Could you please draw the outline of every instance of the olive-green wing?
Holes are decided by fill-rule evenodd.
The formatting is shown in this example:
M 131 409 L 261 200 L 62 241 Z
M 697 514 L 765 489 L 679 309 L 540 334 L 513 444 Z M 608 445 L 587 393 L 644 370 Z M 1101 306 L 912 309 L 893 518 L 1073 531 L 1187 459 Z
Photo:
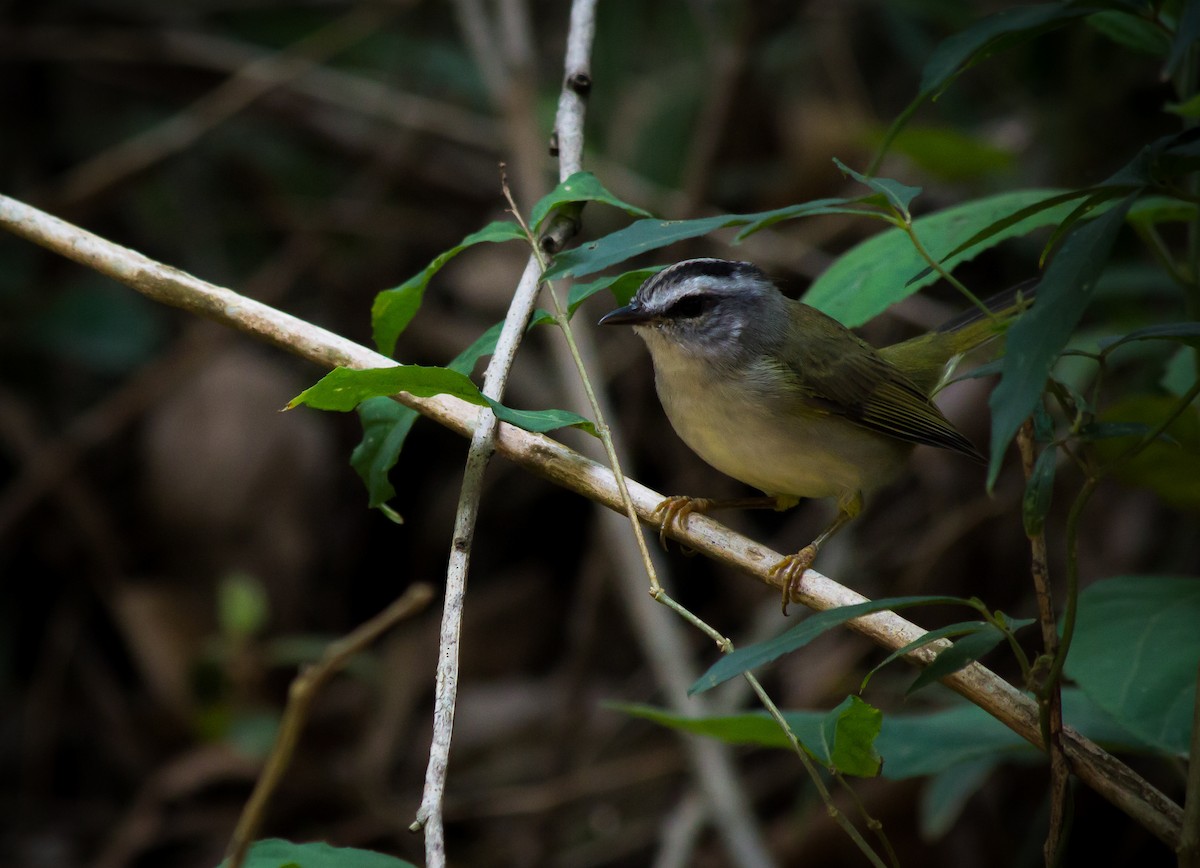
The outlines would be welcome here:
M 873 348 L 832 318 L 810 307 L 798 303 L 792 307 L 793 333 L 808 335 L 807 339 L 791 347 L 782 360 L 797 386 L 812 406 L 900 440 L 950 449 L 982 461 L 980 453 L 943 415 L 924 392 Z

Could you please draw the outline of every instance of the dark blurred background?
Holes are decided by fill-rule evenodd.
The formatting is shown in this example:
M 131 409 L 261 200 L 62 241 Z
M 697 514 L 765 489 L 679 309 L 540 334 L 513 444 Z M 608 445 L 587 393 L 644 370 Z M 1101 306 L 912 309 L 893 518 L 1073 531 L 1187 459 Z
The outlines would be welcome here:
M 279 409 L 323 373 L 310 364 L 170 309 L 11 236 L 0 237 L 0 864 L 18 866 L 215 866 L 255 778 L 296 665 L 385 606 L 415 580 L 441 585 L 466 443 L 428 421 L 417 425 L 393 475 L 402 527 L 366 508 L 366 492 L 347 461 L 360 433 L 355 416 Z M 493 37 L 472 45 L 461 4 L 264 0 L 11 0 L 0 5 L 0 190 L 145 254 L 369 344 L 372 299 L 502 212 L 501 161 L 525 209 L 556 180 L 547 147 L 561 76 L 567 3 L 485 3 Z M 452 865 L 651 865 L 667 824 L 696 792 L 676 736 L 605 707 L 604 700 L 667 703 L 632 626 L 614 558 L 589 504 L 498 460 L 491 469 L 474 552 L 447 819 Z M 939 40 L 1001 4 L 921 0 L 827 3 L 602 0 L 595 45 L 585 164 L 614 194 L 669 218 L 761 209 L 854 191 L 830 159 L 865 169 L 886 127 L 916 94 L 922 65 Z M 880 172 L 926 188 L 916 207 L 927 211 L 999 190 L 1098 183 L 1154 136 L 1177 129 L 1160 64 L 1079 23 L 970 70 L 899 139 Z M 421 839 L 407 832 L 424 782 L 439 605 L 383 640 L 323 693 L 262 834 L 375 848 L 421 862 Z M 985 497 L 981 468 L 922 449 L 908 474 L 824 552 L 817 568 L 866 594 L 973 594 L 1014 615 L 1034 614 L 1016 467 Z M 915 815 L 920 782 L 864 782 L 859 789 L 909 865 L 1038 865 L 1045 818 L 1046 769 L 1038 764 L 997 773 L 941 838 L 922 839 Z M 704 465 L 674 437 L 654 398 L 648 359 L 633 335 L 604 333 L 595 378 L 610 393 L 631 474 L 663 492 L 716 496 L 748 493 Z M 502 315 L 526 256 L 517 246 L 480 245 L 438 275 L 395 357 L 443 365 Z M 1196 569 L 1195 513 L 1170 510 L 1151 492 L 1108 485 L 1085 521 L 1083 576 Z M 784 754 L 736 750 L 745 795 L 779 864 L 863 864 Z M 757 260 L 797 295 L 835 256 L 879 227 L 861 220 L 829 217 L 779 226 L 732 248 L 722 236 L 659 252 L 648 263 L 704 254 Z M 754 581 L 672 549 L 663 560 L 680 600 L 741 644 L 783 630 L 776 596 Z M 884 654 L 844 631 L 767 670 L 766 683 L 783 708 L 832 708 Z M 1082 787 L 1069 864 L 1171 864 L 1167 849 Z M 525 341 L 506 403 L 577 409 L 557 333 L 543 327 Z M 1101 293 L 1100 311 L 1134 326 L 1176 303 L 1130 237 Z M 1007 243 L 962 267 L 962 279 L 983 295 L 1035 274 L 1042 238 Z M 784 552 L 797 549 L 826 520 L 829 504 L 807 504 L 787 515 L 728 515 L 729 522 Z M 940 285 L 869 325 L 864 334 L 882 344 L 936 325 L 963 304 Z M 986 380 L 947 392 L 945 410 L 978 444 L 987 442 Z M 945 699 L 934 691 L 902 700 L 911 673 L 895 666 L 875 678 L 868 699 L 888 709 L 917 710 Z M 1079 482 L 1068 469 L 1050 523 L 1053 575 L 1061 580 L 1062 508 Z M 687 865 L 732 865 L 712 831 L 703 831 Z M 705 668 L 716 653 L 699 633 L 686 633 L 680 666 Z M 624 215 L 589 207 L 583 222 L 588 238 L 620 226 Z M 1181 785 L 1168 769 L 1147 761 L 1137 768 L 1178 798 Z M 610 302 L 595 298 L 576 320 L 585 333 Z M 1149 366 L 1113 376 L 1153 377 Z

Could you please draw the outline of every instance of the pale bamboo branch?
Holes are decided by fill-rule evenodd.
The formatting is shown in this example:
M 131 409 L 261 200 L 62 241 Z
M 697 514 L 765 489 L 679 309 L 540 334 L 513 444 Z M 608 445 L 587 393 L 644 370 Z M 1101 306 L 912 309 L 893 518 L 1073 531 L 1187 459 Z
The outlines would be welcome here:
M 325 367 L 377 368 L 397 365 L 393 360 L 295 317 L 152 260 L 0 194 L 0 227 L 119 281 L 153 299 L 203 316 L 272 343 Z M 1066 725 L 1062 732 L 1063 745 L 1077 777 L 1169 846 L 1174 848 L 1181 838 L 1182 810 L 1173 802 L 1120 761 Z M 501 423 L 496 443 L 498 453 L 539 476 L 619 512 L 623 509 L 611 471 L 546 436 L 530 433 Z M 1034 745 L 1041 747 L 1037 707 L 1031 699 L 979 664 L 973 664 L 943 679 L 943 683 L 981 708 Z M 669 535 L 699 552 L 738 569 L 781 592 L 769 569 L 783 556 L 705 516 L 693 514 L 684 530 L 672 527 Z M 480 408 L 447 396 L 422 399 L 401 393 L 399 401 L 460 434 L 470 435 L 479 420 Z M 923 635 L 926 631 L 892 612 L 882 612 L 849 621 L 850 628 L 892 651 Z M 818 611 L 863 602 L 865 597 L 810 569 L 802 581 L 798 601 Z M 648 523 L 664 495 L 630 479 L 628 489 L 640 518 Z M 925 666 L 941 648 L 933 644 L 905 656 L 910 663 Z

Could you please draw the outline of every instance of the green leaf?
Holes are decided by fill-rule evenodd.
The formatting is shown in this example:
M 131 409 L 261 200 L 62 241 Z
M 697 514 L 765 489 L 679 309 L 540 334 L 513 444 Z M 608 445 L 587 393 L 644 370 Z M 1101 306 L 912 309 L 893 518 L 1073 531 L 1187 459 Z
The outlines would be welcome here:
M 1101 10 L 1096 7 L 1068 3 L 1064 4 L 1045 4 L 1007 9 L 980 20 L 964 30 L 946 39 L 937 46 L 923 70 L 919 98 L 936 97 L 966 68 L 994 54 L 1064 25 L 1072 20 Z
M 1045 272 L 1040 284 L 1037 303 L 1016 321 L 1008 331 L 1002 378 L 989 399 L 993 417 L 988 485 L 994 485 L 1005 452 L 1023 421 L 1030 415 L 1040 398 L 1051 368 L 1082 316 L 1134 197 L 1129 196 L 1105 214 L 1078 229 L 1067 238 Z
M 300 844 L 280 839 L 265 839 L 253 844 L 244 863 L 245 868 L 343 868 L 417 868 L 411 863 L 382 853 L 360 849 L 334 847 L 322 842 Z M 220 868 L 226 868 L 230 864 L 227 860 L 221 863 Z
M 971 605 L 970 601 L 961 598 L 941 596 L 908 596 L 882 599 L 815 612 L 778 637 L 738 649 L 723 656 L 690 687 L 689 694 L 706 691 L 729 679 L 751 669 L 764 665 L 787 653 L 801 648 L 828 630 L 854 618 L 884 610 L 896 610 L 923 605 Z
M 978 620 L 954 623 L 928 632 L 891 653 L 881 662 L 872 668 L 860 683 L 860 692 L 864 690 L 875 673 L 896 660 L 918 649 L 941 639 L 977 632 L 985 626 L 987 622 Z
M 1109 474 L 1124 485 L 1149 489 L 1176 508 L 1190 510 L 1200 508 L 1200 486 L 1195 481 L 1200 478 L 1200 409 L 1193 405 L 1176 418 L 1162 435 L 1132 457 L 1116 461 L 1131 443 L 1111 438 L 1091 443 L 1097 459 L 1109 466 Z M 1100 418 L 1100 423 L 1142 424 L 1149 430 L 1157 428 L 1168 413 L 1174 412 L 1179 399 L 1175 396 L 1141 394 L 1125 399 L 1105 408 Z
M 1065 671 L 1094 702 L 1129 732 L 1164 751 L 1182 757 L 1187 754 L 1195 700 L 1197 671 L 1200 661 L 1200 578 L 1177 576 L 1122 576 L 1094 583 L 1080 594 L 1077 625 Z
M 910 213 L 909 209 L 913 199 L 921 193 L 921 188 L 908 186 L 894 180 L 874 177 L 868 177 L 850 168 L 838 159 L 834 158 L 834 162 L 842 172 L 885 198 L 896 212 L 907 219 Z
M 1141 16 L 1117 10 L 1112 10 L 1092 14 L 1086 18 L 1087 24 L 1116 43 L 1138 52 L 1155 56 L 1167 56 L 1171 47 L 1171 40 L 1167 33 L 1151 21 Z
M 625 202 L 614 196 L 602 186 L 594 174 L 587 172 L 577 172 L 558 184 L 556 188 L 536 203 L 530 212 L 530 223 L 535 231 L 540 228 L 548 215 L 556 208 L 565 204 L 584 202 L 595 202 L 612 206 L 621 209 L 629 215 L 648 218 L 653 216 L 649 212 Z
M 882 761 L 874 746 L 880 732 L 883 716 L 881 712 L 856 696 L 849 696 L 827 714 L 822 725 L 822 745 L 833 767 L 842 773 L 863 777 L 874 777 L 879 775 Z
M 420 414 L 388 397 L 374 397 L 364 401 L 356 408 L 363 430 L 363 438 L 351 454 L 350 463 L 368 488 L 369 508 L 377 508 L 395 496 L 395 490 L 387 476 L 396 463 L 408 434 Z
M 963 763 L 984 759 L 1041 761 L 1041 752 L 979 707 L 962 703 L 938 711 L 909 714 L 891 713 L 884 715 L 875 748 L 883 758 L 882 777 L 898 780 L 939 773 Z M 673 729 L 714 738 L 732 744 L 791 749 L 788 741 L 776 722 L 764 711 L 695 718 L 647 706 L 614 704 L 609 706 Z M 1147 745 L 1116 724 L 1077 688 L 1063 689 L 1064 720 L 1086 736 L 1111 749 L 1147 749 Z M 828 765 L 830 757 L 822 754 L 825 742 L 822 731 L 829 713 L 806 711 L 787 711 L 782 714 L 794 733 L 818 760 Z
M 425 269 L 396 288 L 383 291 L 377 294 L 372 307 L 373 338 L 380 353 L 391 356 L 394 351 L 396 341 L 419 309 L 428 283 L 447 262 L 469 247 L 485 242 L 493 243 L 524 239 L 524 232 L 518 224 L 508 221 L 497 221 L 466 237 L 456 246 L 438 255 Z
M 1163 106 L 1164 110 L 1175 114 L 1185 118 L 1195 118 L 1200 117 L 1200 92 L 1179 103 L 1168 103 Z
M 613 276 L 603 277 L 587 283 L 574 283 L 568 294 L 568 311 L 571 316 L 582 303 L 593 295 L 605 289 L 610 291 L 619 305 L 626 305 L 643 282 L 666 266 L 655 266 L 655 267 L 640 269 Z
M 918 806 L 918 819 L 922 839 L 926 841 L 936 841 L 952 828 L 972 795 L 979 790 L 999 764 L 998 757 L 988 756 L 954 765 L 932 777 L 921 790 Z
M 898 301 L 939 280 L 941 276 L 930 269 L 902 228 L 890 228 L 861 242 L 841 256 L 814 281 L 803 299 L 851 328 L 864 324 Z M 913 220 L 913 229 L 935 260 L 942 259 L 948 271 L 1000 242 L 1061 221 L 1072 207 L 1057 197 L 1064 195 L 1058 190 L 1032 189 L 998 194 L 956 206 Z M 906 285 L 903 280 L 916 273 L 920 276 Z M 990 228 L 1007 221 L 1005 225 L 989 233 Z M 1015 213 L 1025 214 L 1022 218 L 1009 220 Z
M 440 394 L 448 394 L 477 405 L 489 405 L 498 419 L 528 430 L 541 433 L 563 427 L 577 427 L 596 435 L 593 423 L 577 414 L 559 410 L 525 411 L 512 409 L 484 396 L 470 379 L 463 374 L 447 368 L 404 365 L 395 367 L 361 370 L 337 367 L 313 386 L 303 392 L 289 403 L 288 409 L 303 404 L 319 409 L 347 412 L 371 397 L 388 396 L 406 392 L 417 397 L 429 397 Z
M 1167 61 L 1165 78 L 1174 77 L 1188 50 L 1200 36 L 1200 3 L 1192 2 L 1185 2 L 1182 13 L 1179 18 Z
M 705 235 L 722 228 L 745 227 L 738 240 L 753 232 L 784 220 L 820 214 L 846 213 L 848 204 L 862 200 L 840 199 L 823 199 L 768 211 L 737 215 L 715 215 L 710 217 L 675 221 L 651 219 L 637 221 L 622 229 L 559 254 L 544 275 L 545 280 L 569 276 L 580 277 L 595 273 L 623 261 L 673 243 Z
M 1051 505 L 1056 466 L 1057 448 L 1052 445 L 1043 448 L 1026 483 L 1022 506 L 1022 515 L 1026 536 L 1032 538 L 1040 535 L 1044 527 L 1045 519 Z
M 891 143 L 892 150 L 906 156 L 925 173 L 953 183 L 976 180 L 1008 169 L 1017 161 L 1013 151 L 995 145 L 983 138 L 951 126 L 927 126 L 912 124 L 896 134 Z M 883 132 L 878 137 L 882 143 Z
M 906 691 L 907 696 L 934 683 L 940 679 L 956 672 L 985 655 L 1006 639 L 1005 634 L 990 623 L 976 632 L 965 635 L 950 647 L 941 651 L 929 665 L 923 669 Z
M 1193 347 L 1200 348 L 1200 322 L 1184 322 L 1159 324 L 1136 330 L 1123 336 L 1103 339 L 1099 342 L 1099 346 L 1106 353 L 1126 343 L 1149 340 L 1173 340 Z

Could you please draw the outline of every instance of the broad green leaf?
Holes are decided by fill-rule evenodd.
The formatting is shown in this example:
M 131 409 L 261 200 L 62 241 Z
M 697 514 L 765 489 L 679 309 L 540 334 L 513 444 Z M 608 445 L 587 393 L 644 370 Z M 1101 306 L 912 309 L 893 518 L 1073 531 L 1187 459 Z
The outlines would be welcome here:
M 626 272 L 615 276 L 603 277 L 587 283 L 574 283 L 568 294 L 568 311 L 571 315 L 586 300 L 600 291 L 607 289 L 611 292 L 619 305 L 627 304 L 641 284 L 651 276 L 661 270 L 664 265 Z
M 417 868 L 412 863 L 378 852 L 354 848 L 334 847 L 323 842 L 305 843 L 295 843 L 280 839 L 268 839 L 254 842 L 244 863 L 245 868 L 333 868 Z M 221 863 L 220 868 L 228 868 L 228 860 Z
M 1045 519 L 1051 506 L 1058 448 L 1048 444 L 1041 452 L 1026 483 L 1022 506 L 1022 515 L 1026 535 L 1031 538 L 1040 535 L 1044 527 Z
M 1030 415 L 1040 398 L 1051 368 L 1073 332 L 1089 302 L 1095 283 L 1102 271 L 1133 199 L 1131 195 L 1102 216 L 1079 228 L 1066 239 L 1046 271 L 1040 284 L 1037 303 L 1008 329 L 1002 377 L 989 399 L 993 417 L 988 485 L 994 485 L 1005 452 L 1023 421 Z
M 895 211 L 907 218 L 912 200 L 921 193 L 922 188 L 905 185 L 895 180 L 875 177 L 868 177 L 850 168 L 835 157 L 834 164 L 845 174 L 883 196 Z
M 689 694 L 702 692 L 746 671 L 766 664 L 785 654 L 803 647 L 828 630 L 854 618 L 885 610 L 896 610 L 923 605 L 964 605 L 973 607 L 970 601 L 961 598 L 941 596 L 908 596 L 882 599 L 816 612 L 801 621 L 794 627 L 772 639 L 741 648 L 723 656 L 690 687 Z
M 1129 732 L 1164 751 L 1181 757 L 1187 754 L 1195 700 L 1197 672 L 1200 662 L 1200 578 L 1177 576 L 1122 576 L 1094 583 L 1080 594 L 1077 626 L 1065 671 L 1093 701 Z
M 875 743 L 880 731 L 883 716 L 881 712 L 856 696 L 849 696 L 827 714 L 822 727 L 822 745 L 833 767 L 843 773 L 863 777 L 874 777 L 880 775 L 881 759 L 875 748 Z
M 625 202 L 614 196 L 602 186 L 594 174 L 587 172 L 577 172 L 558 184 L 556 188 L 536 203 L 530 213 L 530 223 L 535 231 L 540 228 L 548 215 L 558 206 L 570 203 L 587 202 L 595 202 L 612 206 L 625 211 L 628 215 L 648 218 L 652 216 L 649 212 Z
M 941 278 L 918 253 L 903 230 L 890 228 L 865 240 L 841 256 L 815 280 L 804 297 L 805 302 L 820 309 L 850 327 L 862 325 L 896 302 Z M 999 194 L 952 207 L 914 220 L 913 228 L 921 242 L 935 259 L 945 258 L 943 265 L 948 271 L 1004 240 L 1024 235 L 1038 228 L 1059 223 L 1072 210 L 1069 202 L 1061 202 L 1033 211 L 984 238 L 982 234 L 986 229 L 1016 213 L 1054 199 L 1061 192 L 1047 189 L 1029 189 Z M 972 237 L 980 239 L 974 244 L 965 245 L 960 242 Z M 922 276 L 906 285 L 905 281 L 915 273 Z
M 987 624 L 977 632 L 967 634 L 952 645 L 940 652 L 928 666 L 923 669 L 906 691 L 907 696 L 934 683 L 939 679 L 954 673 L 980 658 L 992 650 L 1007 638 L 1004 633 L 991 624 Z
M 705 235 L 722 228 L 745 227 L 738 240 L 753 232 L 784 220 L 821 214 L 847 213 L 849 205 L 862 200 L 830 198 L 752 214 L 724 215 L 677 221 L 650 219 L 637 221 L 622 229 L 559 254 L 544 275 L 546 280 L 569 276 L 580 277 L 592 274 L 626 260 L 673 243 Z
M 922 839 L 926 841 L 936 841 L 952 828 L 964 809 L 970 797 L 981 788 L 1000 763 L 998 757 L 988 756 L 955 765 L 934 775 L 922 788 L 918 804 L 918 819 Z
M 450 260 L 469 247 L 484 242 L 492 243 L 524 239 L 525 235 L 520 226 L 511 221 L 497 221 L 466 237 L 456 246 L 440 254 L 422 271 L 397 287 L 378 293 L 372 307 L 373 336 L 377 347 L 381 353 L 391 356 L 394 351 L 396 341 L 415 315 L 421 304 L 425 290 L 433 276 Z
M 440 394 L 448 394 L 477 405 L 489 405 L 498 419 L 534 432 L 544 432 L 563 427 L 578 427 L 595 435 L 594 424 L 577 414 L 559 410 L 523 411 L 509 408 L 484 396 L 470 379 L 460 372 L 446 368 L 404 365 L 394 367 L 363 370 L 336 368 L 289 403 L 289 409 L 302 404 L 319 409 L 347 412 L 369 398 L 406 392 L 417 397 L 429 397 Z

